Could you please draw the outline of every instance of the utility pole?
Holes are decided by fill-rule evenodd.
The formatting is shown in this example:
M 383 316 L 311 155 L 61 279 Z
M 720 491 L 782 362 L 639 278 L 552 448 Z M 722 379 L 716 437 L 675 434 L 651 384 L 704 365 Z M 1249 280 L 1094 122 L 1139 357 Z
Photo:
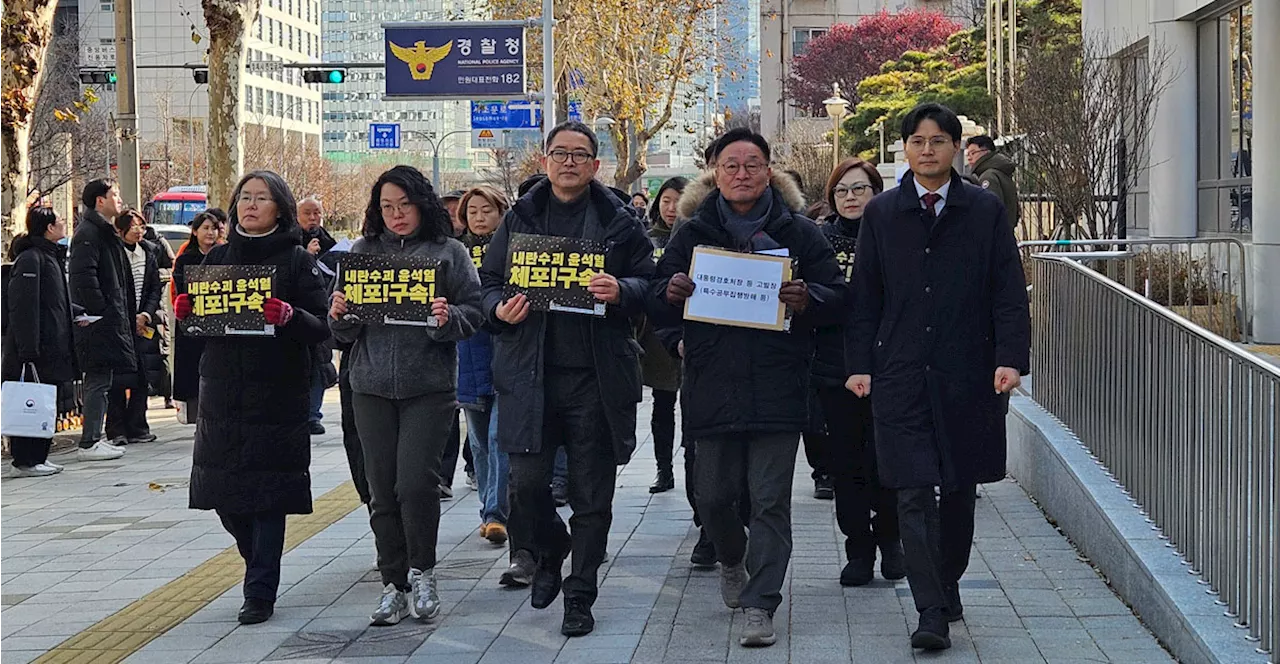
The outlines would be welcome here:
M 138 145 L 136 71 L 133 0 L 115 0 L 116 73 L 117 116 L 116 120 L 119 144 L 117 161 L 119 190 L 126 204 L 141 208 L 140 175 Z
M 556 124 L 554 76 L 554 0 L 542 0 L 543 40 L 543 84 L 542 117 L 544 138 Z

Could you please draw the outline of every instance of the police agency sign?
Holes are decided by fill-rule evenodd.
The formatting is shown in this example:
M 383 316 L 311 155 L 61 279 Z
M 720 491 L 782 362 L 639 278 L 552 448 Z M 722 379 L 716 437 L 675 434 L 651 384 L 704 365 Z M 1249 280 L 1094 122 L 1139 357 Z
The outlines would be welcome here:
M 524 23 L 519 21 L 494 21 L 490 22 L 383 23 L 386 46 L 385 66 L 386 96 L 390 98 L 450 99 L 524 97 L 526 92 Z

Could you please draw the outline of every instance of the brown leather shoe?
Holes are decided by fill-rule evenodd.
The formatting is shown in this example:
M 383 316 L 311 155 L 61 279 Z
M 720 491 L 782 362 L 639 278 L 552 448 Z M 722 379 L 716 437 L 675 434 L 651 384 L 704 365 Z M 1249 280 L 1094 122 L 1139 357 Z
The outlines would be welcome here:
M 494 522 L 486 524 L 482 528 L 485 538 L 492 543 L 496 545 L 501 545 L 505 544 L 508 538 L 507 530 L 503 524 Z

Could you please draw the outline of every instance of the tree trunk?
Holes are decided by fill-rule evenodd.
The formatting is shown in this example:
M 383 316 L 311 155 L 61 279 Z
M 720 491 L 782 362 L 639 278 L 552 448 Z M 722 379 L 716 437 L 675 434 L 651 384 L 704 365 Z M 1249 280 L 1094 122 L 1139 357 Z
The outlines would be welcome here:
M 34 111 L 43 76 L 44 61 L 51 42 L 56 0 L 11 0 L 4 4 L 0 57 L 3 62 L 2 86 L 2 101 L 0 105 L 0 141 L 3 153 L 2 185 L 4 205 L 3 210 L 9 221 L 9 230 L 16 234 L 25 227 L 25 211 L 30 173 L 29 144 Z
M 209 66 L 208 82 L 209 108 L 208 162 L 209 166 L 208 197 L 210 204 L 229 209 L 233 203 L 230 199 L 237 179 L 243 167 L 243 148 L 241 95 L 243 90 L 242 72 L 244 68 L 246 53 L 245 35 L 257 17 L 262 0 L 201 0 L 210 39 L 208 62 Z
M 617 164 L 615 170 L 615 176 L 614 187 L 629 192 L 631 185 L 637 181 L 647 170 L 647 140 L 641 140 L 635 123 L 630 121 L 621 122 L 621 130 L 613 132 L 616 146 L 626 146 L 617 150 Z

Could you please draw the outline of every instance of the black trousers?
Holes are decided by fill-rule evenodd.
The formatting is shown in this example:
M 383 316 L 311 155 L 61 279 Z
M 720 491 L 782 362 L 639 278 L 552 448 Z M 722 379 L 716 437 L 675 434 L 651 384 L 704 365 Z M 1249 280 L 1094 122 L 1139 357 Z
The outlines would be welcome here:
M 339 370 L 339 382 L 343 443 L 353 483 L 362 503 L 368 505 L 371 501 L 364 463 L 363 450 L 355 418 L 348 364 L 344 359 Z
M 424 571 L 435 568 L 440 514 L 440 481 L 438 464 L 441 446 L 447 443 L 451 418 L 456 422 L 456 397 L 452 392 L 430 393 L 407 399 L 390 399 L 363 393 L 353 394 L 353 402 L 364 453 L 364 465 L 371 495 L 370 524 L 374 535 L 382 583 L 406 588 L 409 569 Z
M 940 496 L 935 496 L 935 488 L 931 486 L 898 489 L 898 510 L 907 576 L 917 610 L 922 613 L 930 609 L 942 609 L 948 605 L 945 587 L 957 584 L 968 565 L 974 535 L 975 485 L 966 485 L 943 490 Z
M 653 436 L 654 453 L 658 470 L 672 471 L 675 440 L 675 414 L 678 392 L 652 389 L 653 399 L 653 407 L 651 421 L 651 429 Z
M 827 429 L 827 469 L 834 484 L 837 522 L 846 539 L 845 546 L 847 559 L 874 562 L 876 545 L 883 547 L 899 540 L 897 500 L 893 490 L 881 487 L 878 477 L 874 440 L 874 429 L 870 398 L 857 397 L 842 386 L 820 387 L 818 393 Z
M 237 547 L 246 565 L 243 592 L 245 599 L 257 599 L 272 602 L 276 601 L 280 578 L 280 569 L 285 539 L 285 514 L 281 512 L 265 512 L 242 514 L 233 514 L 218 510 L 218 514 L 226 530 L 235 538 Z
M 572 554 L 571 569 L 563 584 L 564 596 L 581 598 L 592 604 L 596 599 L 598 587 L 598 569 L 604 558 L 612 519 L 612 504 L 616 480 L 616 465 L 612 442 L 594 369 L 559 369 L 549 366 L 545 375 L 545 406 L 540 452 L 510 454 L 510 477 L 511 513 L 508 525 L 512 541 L 532 551 L 539 562 L 570 546 Z M 568 501 L 572 511 L 568 529 L 556 511 L 550 488 L 557 448 L 560 444 L 566 449 L 568 465 Z
M 752 433 L 712 437 L 697 440 L 697 496 L 701 519 L 715 547 L 718 559 L 725 565 L 734 565 L 744 560 L 750 578 L 740 597 L 743 608 L 763 608 L 771 613 L 782 603 L 781 591 L 792 550 L 791 515 L 791 489 L 799 436 L 797 431 L 776 433 Z M 751 505 L 750 537 L 749 542 L 738 512 L 738 505 L 744 486 L 749 489 Z
M 144 373 L 138 371 L 134 383 L 135 387 L 128 388 L 120 386 L 112 386 L 108 393 L 105 427 L 105 433 L 108 439 L 124 438 L 133 439 L 147 435 L 151 432 L 147 420 L 148 398 L 147 380 Z
M 47 461 L 52 440 L 48 439 L 21 437 L 14 437 L 9 438 L 13 466 L 27 468 L 43 463 Z
M 464 473 L 474 473 L 470 447 L 461 433 L 459 422 L 461 411 L 455 408 L 451 424 L 451 428 L 442 451 L 440 466 L 440 475 L 443 485 L 452 487 L 460 450 L 464 463 Z

